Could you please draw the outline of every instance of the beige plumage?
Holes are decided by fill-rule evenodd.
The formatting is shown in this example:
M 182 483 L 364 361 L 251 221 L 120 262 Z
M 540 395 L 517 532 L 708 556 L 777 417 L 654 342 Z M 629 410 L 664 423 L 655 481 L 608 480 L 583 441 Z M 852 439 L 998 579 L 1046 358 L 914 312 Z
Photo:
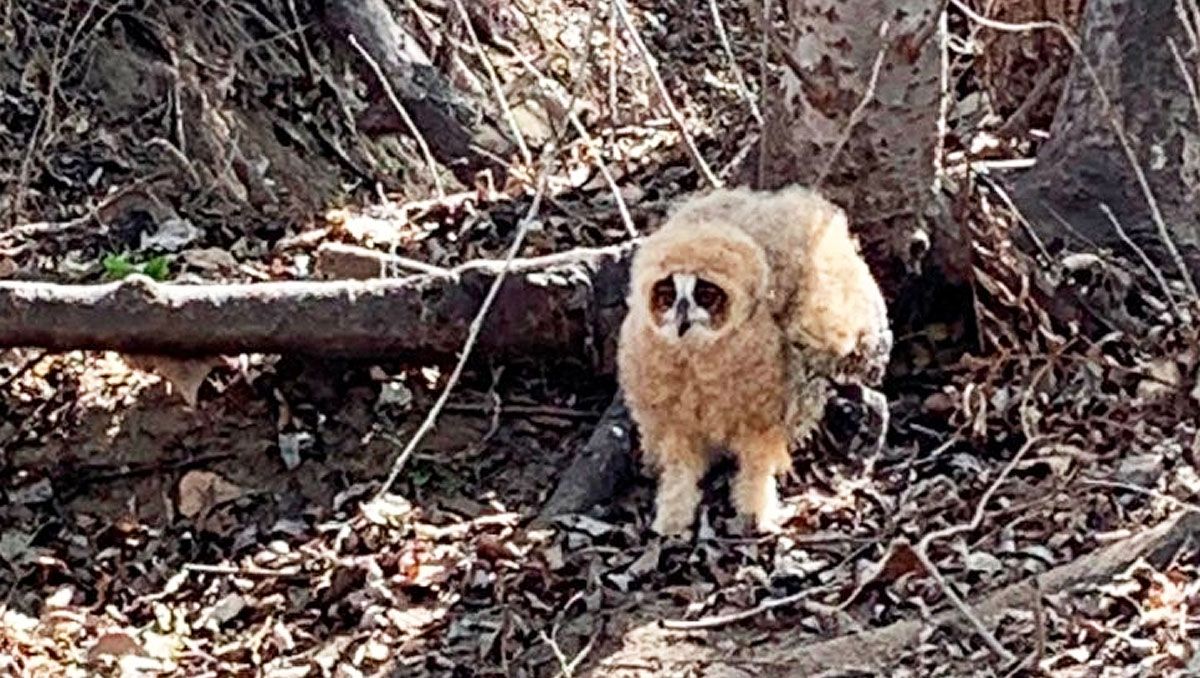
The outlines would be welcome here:
M 730 489 L 735 508 L 761 530 L 774 529 L 778 517 L 776 476 L 790 467 L 791 449 L 804 442 L 821 419 L 832 381 L 877 385 L 883 374 L 892 341 L 882 294 L 857 249 L 842 211 L 813 191 L 797 187 L 774 192 L 722 189 L 682 203 L 659 230 L 644 241 L 633 259 L 628 314 L 622 326 L 618 358 L 619 376 L 634 420 L 640 430 L 645 460 L 660 476 L 653 529 L 673 535 L 690 529 L 701 497 L 699 483 L 718 453 L 729 452 L 737 458 L 739 469 Z M 882 399 L 872 391 L 875 407 Z

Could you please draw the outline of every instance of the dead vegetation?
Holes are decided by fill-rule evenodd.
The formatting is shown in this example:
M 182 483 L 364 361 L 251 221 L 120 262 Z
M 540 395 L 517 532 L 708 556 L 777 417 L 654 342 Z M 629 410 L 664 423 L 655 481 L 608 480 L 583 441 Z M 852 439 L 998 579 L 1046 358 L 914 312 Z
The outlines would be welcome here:
M 319 342 L 353 317 L 292 317 L 296 335 L 313 323 L 316 349 L 182 362 L 98 352 L 5 351 L 0 381 L 0 671 L 21 675 L 455 675 L 1192 675 L 1198 671 L 1196 499 L 1200 492 L 1200 351 L 1187 288 L 1171 266 L 1147 265 L 1133 252 L 1040 241 L 990 169 L 1034 154 L 1053 110 L 1031 63 L 1065 74 L 1071 54 L 1045 34 L 991 34 L 952 8 L 942 177 L 953 217 L 970 235 L 970 290 L 947 291 L 895 319 L 903 327 L 888 383 L 894 426 L 883 456 L 848 458 L 840 444 L 856 413 L 834 407 L 818 451 L 800 457 L 783 490 L 792 517 L 783 536 L 748 540 L 729 533 L 724 473 L 711 481 L 697 540 L 684 543 L 649 536 L 650 485 L 621 475 L 621 492 L 590 514 L 535 521 L 586 440 L 614 440 L 615 460 L 634 442 L 614 412 L 605 316 L 620 305 L 620 278 L 595 286 L 595 270 L 504 267 L 508 253 L 527 258 L 623 244 L 657 224 L 671 200 L 712 180 L 732 181 L 760 135 L 755 95 L 764 71 L 758 10 L 739 4 L 624 2 L 644 50 L 608 2 L 394 2 L 390 8 L 435 69 L 484 106 L 454 106 L 492 148 L 506 147 L 504 180 L 490 184 L 428 161 L 352 51 L 335 55 L 307 3 L 271 0 L 179 7 L 159 3 L 11 2 L 0 12 L 0 210 L 12 227 L 0 235 L 0 271 L 7 280 L 92 283 L 164 259 L 170 281 L 194 285 L 388 276 L 377 285 L 415 285 L 413 313 L 454 307 L 453 323 L 398 325 L 385 312 L 358 318 L 427 337 L 402 356 L 366 361 L 324 357 Z M 381 481 L 444 391 L 476 310 L 502 269 L 519 285 L 541 284 L 572 309 L 565 320 L 497 316 L 482 328 L 472 361 L 388 494 Z M 1078 5 L 975 2 L 969 6 L 997 19 L 1074 21 Z M 221 316 L 198 316 L 194 333 L 162 315 L 149 340 L 222 335 Z M 490 260 L 465 297 L 445 281 Z M 552 335 L 581 321 L 596 333 Z M 531 300 L 520 286 L 497 306 Z M 545 199 L 527 220 L 542 181 Z

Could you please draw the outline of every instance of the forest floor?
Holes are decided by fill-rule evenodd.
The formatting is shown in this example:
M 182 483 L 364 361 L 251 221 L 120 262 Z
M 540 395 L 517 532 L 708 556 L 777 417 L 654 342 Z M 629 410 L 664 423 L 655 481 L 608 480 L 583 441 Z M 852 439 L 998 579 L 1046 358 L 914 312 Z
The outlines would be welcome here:
M 479 355 L 385 502 L 369 501 L 446 381 L 448 364 L 365 363 L 259 356 L 213 360 L 165 380 L 141 360 L 110 353 L 9 350 L 0 360 L 0 673 L 19 675 L 518 676 L 781 675 L 799 671 L 829 675 L 1196 675 L 1200 545 L 1191 535 L 1200 483 L 1196 332 L 1160 316 L 1141 274 L 1119 258 L 1058 251 L 1045 273 L 1019 270 L 1008 234 L 1016 221 L 974 175 L 989 161 L 1030 157 L 1047 119 L 1031 116 L 1032 133 L 998 139 L 1007 112 L 994 110 L 975 58 L 989 43 L 956 22 L 945 163 L 947 191 L 976 238 L 976 299 L 900 336 L 887 386 L 894 421 L 885 452 L 873 459 L 848 458 L 827 435 L 798 459 L 782 490 L 790 517 L 781 535 L 749 539 L 732 531 L 723 471 L 713 475 L 695 539 L 663 541 L 648 532 L 652 481 L 644 479 L 598 512 L 538 527 L 531 522 L 614 393 L 612 377 L 554 359 L 504 364 Z M 195 175 L 162 149 L 198 92 L 226 123 L 270 137 L 318 135 L 300 112 L 313 103 L 300 75 L 306 50 L 288 30 L 243 52 L 217 49 L 213 35 L 234 25 L 252 38 L 268 17 L 295 17 L 293 3 L 233 3 L 203 17 L 124 2 L 74 22 L 26 2 L 0 20 L 0 123 L 4 213 L 20 212 L 0 243 L 0 277 L 91 283 L 136 268 L 181 282 L 309 279 L 321 243 L 339 242 L 445 265 L 503 254 L 534 191 L 518 177 L 497 193 L 452 184 L 455 197 L 437 199 L 415 146 L 396 137 L 328 143 L 322 156 L 343 193 L 316 207 L 281 178 L 265 209 L 237 171 Z M 585 3 L 562 0 L 522 11 L 520 2 L 489 3 L 490 53 L 530 148 L 543 148 L 562 125 L 502 35 L 572 89 L 640 230 L 656 226 L 670 201 L 702 184 L 635 48 Z M 756 144 L 759 130 L 704 4 L 643 2 L 632 11 L 699 148 L 716 171 L 727 175 Z M 546 205 L 521 255 L 620 242 L 629 235 L 588 145 L 564 136 Z M 1051 324 L 1027 292 L 1034 274 L 1104 292 L 1118 285 L 1120 329 L 1099 338 Z M 114 44 L 145 62 L 147 34 L 212 72 L 171 82 L 143 100 L 112 82 L 123 71 Z M 452 7 L 398 2 L 397 13 L 430 35 L 457 35 L 436 50 L 452 69 L 482 72 Z M 751 16 L 728 7 L 723 18 L 746 83 L 760 79 L 758 32 Z M 378 189 L 342 167 L 346 157 L 389 157 L 409 162 Z M 108 219 L 112 190 L 150 195 Z M 180 25 L 193 31 L 187 45 L 161 39 Z

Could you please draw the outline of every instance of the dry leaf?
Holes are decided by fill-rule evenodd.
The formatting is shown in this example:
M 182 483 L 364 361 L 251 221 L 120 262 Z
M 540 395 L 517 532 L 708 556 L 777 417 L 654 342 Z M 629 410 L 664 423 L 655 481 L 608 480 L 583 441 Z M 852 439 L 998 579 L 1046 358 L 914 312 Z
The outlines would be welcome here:
M 239 498 L 245 494 L 245 490 L 212 472 L 198 470 L 189 472 L 182 477 L 178 486 L 178 509 L 185 517 L 192 518 L 205 514 L 217 505 Z
M 153 234 L 144 233 L 141 238 L 140 249 L 158 249 L 173 252 L 180 250 L 203 236 L 205 232 L 186 219 L 176 218 L 171 218 L 162 222 Z
M 1178 365 L 1174 359 L 1167 358 L 1153 361 L 1146 367 L 1150 377 L 1139 382 L 1137 386 L 1137 394 L 1139 398 L 1150 401 L 1166 397 L 1177 391 L 1183 378 Z
M 372 523 L 378 525 L 400 524 L 404 518 L 411 513 L 413 508 L 411 503 L 401 496 L 393 494 L 386 494 L 370 501 L 362 506 L 363 516 Z
M 142 646 L 135 638 L 124 632 L 111 632 L 103 634 L 88 652 L 88 660 L 93 661 L 101 657 L 121 657 L 129 655 L 138 655 L 143 654 Z
M 222 248 L 209 248 L 193 249 L 183 252 L 181 256 L 186 264 L 197 269 L 208 271 L 232 271 L 238 268 L 238 262 L 232 254 Z
M 215 356 L 183 359 L 164 356 L 127 354 L 122 356 L 129 366 L 142 371 L 152 372 L 167 380 L 190 407 L 195 407 L 198 403 L 198 391 L 212 370 L 224 362 L 221 357 Z

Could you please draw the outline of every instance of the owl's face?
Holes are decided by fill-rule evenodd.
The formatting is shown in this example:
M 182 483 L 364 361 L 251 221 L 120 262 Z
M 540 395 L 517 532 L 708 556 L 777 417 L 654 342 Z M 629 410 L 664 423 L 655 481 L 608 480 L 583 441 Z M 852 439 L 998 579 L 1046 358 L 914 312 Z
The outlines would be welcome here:
M 658 231 L 644 240 L 633 260 L 630 306 L 633 322 L 651 332 L 661 343 L 695 348 L 715 342 L 746 323 L 755 313 L 760 300 L 768 294 L 769 267 L 764 250 L 743 230 L 726 220 L 710 218 L 700 219 L 682 213 L 674 217 Z
M 729 296 L 719 284 L 696 273 L 673 272 L 655 282 L 650 290 L 649 308 L 658 333 L 667 341 L 707 340 L 720 333 L 729 321 Z

